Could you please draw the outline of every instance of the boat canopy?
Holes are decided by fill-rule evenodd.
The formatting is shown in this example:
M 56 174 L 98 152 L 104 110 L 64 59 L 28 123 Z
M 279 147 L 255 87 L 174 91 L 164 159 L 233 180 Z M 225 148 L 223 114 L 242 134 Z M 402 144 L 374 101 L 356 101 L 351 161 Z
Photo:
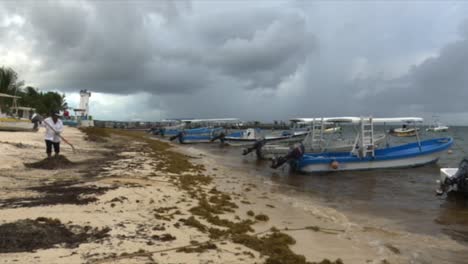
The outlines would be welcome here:
M 0 93 L 0 97 L 7 98 L 20 98 L 20 97 L 7 94 L 3 93 Z
M 333 120 L 342 120 L 340 119 L 346 120 L 345 122 L 351 122 L 347 120 L 355 118 L 358 118 L 360 121 L 360 118 L 356 117 L 319 117 L 315 118 L 294 118 L 290 119 L 289 118 L 290 122 L 299 123 L 311 123 L 316 121 L 331 122 L 337 123 L 337 121 L 330 121 Z
M 392 118 L 372 118 L 372 122 L 375 123 L 421 123 L 423 122 L 423 118 L 417 117 L 396 117 Z M 347 123 L 356 124 L 361 122 L 361 117 L 338 117 L 336 118 L 327 118 L 326 120 L 327 122 L 336 123 Z
M 237 118 L 217 118 L 213 119 L 194 119 L 180 120 L 183 122 L 188 124 L 191 123 L 224 123 L 237 122 L 241 121 Z
M 423 122 L 423 118 L 417 117 L 397 117 L 393 118 L 373 118 L 373 122 L 376 123 L 421 123 Z

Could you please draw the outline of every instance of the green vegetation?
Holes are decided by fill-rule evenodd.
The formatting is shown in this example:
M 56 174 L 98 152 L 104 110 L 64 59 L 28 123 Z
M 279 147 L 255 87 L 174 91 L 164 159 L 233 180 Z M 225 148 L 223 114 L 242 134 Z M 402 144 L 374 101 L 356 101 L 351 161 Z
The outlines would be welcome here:
M 12 68 L 0 67 L 0 93 L 3 93 L 20 97 L 18 101 L 18 106 L 29 107 L 35 108 L 37 112 L 43 115 L 48 115 L 53 111 L 63 110 L 67 108 L 67 104 L 65 100 L 65 95 L 54 92 L 42 92 L 32 86 L 24 87 L 24 82 L 19 80 L 18 75 Z M 0 102 L 1 110 L 7 112 L 12 110 L 8 108 L 12 106 L 12 100 L 9 98 L 0 98 Z
M 105 142 L 106 140 L 106 138 L 110 137 L 110 134 L 108 129 L 103 128 L 89 127 L 84 127 L 86 128 L 80 128 L 80 130 L 86 134 L 85 139 L 89 141 L 100 142 Z

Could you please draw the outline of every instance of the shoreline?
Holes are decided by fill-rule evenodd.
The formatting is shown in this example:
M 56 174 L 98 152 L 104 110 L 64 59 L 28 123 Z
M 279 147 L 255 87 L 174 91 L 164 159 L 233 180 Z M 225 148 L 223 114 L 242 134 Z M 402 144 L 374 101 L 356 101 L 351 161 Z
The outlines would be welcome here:
M 435 235 L 420 233 L 414 233 L 407 230 L 405 226 L 399 225 L 398 222 L 384 217 L 377 217 L 370 215 L 357 215 L 352 212 L 332 208 L 320 202 L 315 201 L 312 197 L 292 188 L 287 188 L 263 176 L 255 178 L 251 170 L 234 173 L 239 176 L 244 185 L 254 184 L 260 193 L 269 193 L 269 199 L 276 198 L 275 203 L 283 206 L 276 206 L 276 210 L 269 210 L 273 219 L 277 219 L 277 222 L 287 218 L 281 212 L 292 212 L 287 207 L 293 207 L 304 219 L 294 219 L 298 222 L 316 221 L 320 223 L 332 223 L 344 229 L 349 236 L 345 239 L 363 243 L 363 248 L 370 247 L 377 259 L 391 263 L 463 263 L 468 255 L 467 246 L 447 235 Z M 220 158 L 206 150 L 187 146 L 179 146 L 181 151 L 198 152 L 211 159 L 213 164 Z M 307 239 L 303 241 L 298 237 L 292 235 L 298 242 L 293 248 L 307 257 L 313 258 L 314 253 L 308 252 L 307 246 L 301 249 L 301 245 L 309 243 Z M 351 263 L 364 263 L 362 255 L 355 259 L 350 258 L 343 253 L 342 259 L 347 263 L 346 258 Z M 244 192 L 251 198 L 262 203 L 262 196 L 252 197 L 252 193 Z M 232 169 L 224 167 L 225 173 L 232 175 Z M 329 256 L 333 250 L 325 250 L 324 257 Z M 233 184 L 232 180 L 221 184 L 229 186 Z M 337 252 L 347 252 L 341 248 Z M 366 263 L 380 263 L 378 262 L 370 262 L 366 259 Z M 355 222 L 360 220 L 368 220 L 364 222 Z M 331 246 L 337 246 L 334 241 Z M 237 192 L 243 192 L 238 188 Z M 365 219 L 371 217 L 374 219 Z
M 46 155 L 42 151 L 42 133 L 0 133 L 0 147 L 5 159 L 0 175 L 2 196 L 0 212 L 0 225 L 28 218 L 35 219 L 42 217 L 57 219 L 67 228 L 73 225 L 90 227 L 98 233 L 106 231 L 103 237 L 90 236 L 86 242 L 71 246 L 64 243 L 52 245 L 46 249 L 37 249 L 8 253 L 0 253 L 0 263 L 20 262 L 51 263 L 241 263 L 301 263 L 340 263 L 429 263 L 439 256 L 438 263 L 454 263 L 450 256 L 465 249 L 462 245 L 450 239 L 413 234 L 399 230 L 387 230 L 381 227 L 366 226 L 351 222 L 345 213 L 319 205 L 310 200 L 301 199 L 296 195 L 289 195 L 259 179 L 221 165 L 211 153 L 195 148 L 169 144 L 136 132 L 113 130 L 95 130 L 88 134 L 90 141 L 84 140 L 85 135 L 79 130 L 67 127 L 64 135 L 78 147 L 78 153 L 73 153 L 63 144 L 64 155 L 72 162 L 70 167 L 51 170 L 25 168 L 22 163 L 38 161 Z M 32 186 L 48 186 L 67 183 L 64 193 L 69 193 L 71 187 L 82 191 L 66 203 L 27 205 L 25 201 L 30 203 L 52 193 L 33 190 Z M 10 198 L 20 202 L 13 208 Z M 108 131 L 111 135 L 100 134 L 96 131 Z

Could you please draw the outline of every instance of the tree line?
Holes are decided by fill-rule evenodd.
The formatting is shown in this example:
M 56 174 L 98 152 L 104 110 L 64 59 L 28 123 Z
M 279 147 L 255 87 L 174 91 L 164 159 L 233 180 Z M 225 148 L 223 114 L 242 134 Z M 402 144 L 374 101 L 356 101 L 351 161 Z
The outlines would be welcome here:
M 25 86 L 24 81 L 20 81 L 17 72 L 8 67 L 2 66 L 0 69 L 0 93 L 21 97 L 17 100 L 18 106 L 35 108 L 37 113 L 48 116 L 52 111 L 61 111 L 66 109 L 67 105 L 64 94 L 49 91 L 45 92 L 31 86 Z M 7 112 L 12 105 L 12 98 L 0 98 L 0 106 L 2 111 Z

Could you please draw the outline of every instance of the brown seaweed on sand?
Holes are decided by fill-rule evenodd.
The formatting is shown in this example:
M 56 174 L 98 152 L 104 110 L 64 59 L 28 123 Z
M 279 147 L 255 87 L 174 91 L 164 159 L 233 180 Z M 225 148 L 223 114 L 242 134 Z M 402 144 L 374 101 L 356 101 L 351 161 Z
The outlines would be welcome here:
M 32 251 L 38 249 L 44 249 L 53 247 L 58 244 L 64 245 L 66 247 L 76 247 L 80 244 L 90 242 L 107 237 L 110 230 L 109 228 L 99 229 L 93 228 L 89 226 L 66 226 L 57 219 L 53 219 L 40 217 L 34 220 L 28 219 L 19 220 L 15 222 L 0 225 L 0 253 L 19 252 Z
M 72 167 L 75 163 L 69 160 L 69 159 L 62 155 L 58 155 L 35 162 L 31 163 L 24 163 L 25 166 L 29 168 L 40 169 L 52 170 L 57 169 L 63 169 Z

